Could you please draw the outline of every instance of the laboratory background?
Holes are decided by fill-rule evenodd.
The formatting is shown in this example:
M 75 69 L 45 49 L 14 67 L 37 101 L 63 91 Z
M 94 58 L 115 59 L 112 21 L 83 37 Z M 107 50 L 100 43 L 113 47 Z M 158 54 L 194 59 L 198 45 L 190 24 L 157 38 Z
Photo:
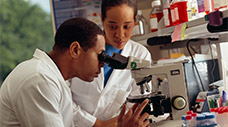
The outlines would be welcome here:
M 132 76 L 141 90 L 142 96 L 127 98 L 128 103 L 142 102 L 142 100 L 147 98 L 151 100 L 145 111 L 150 114 L 151 126 L 165 127 L 169 126 L 178 127 L 182 126 L 187 127 L 199 127 L 203 126 L 208 127 L 228 127 L 228 100 L 227 96 L 228 88 L 228 0 L 137 0 L 138 14 L 131 39 L 143 45 L 150 51 L 153 61 L 152 65 L 147 65 L 149 64 L 132 60 L 143 68 L 137 69 L 131 67 L 132 71 Z M 56 30 L 63 21 L 73 17 L 84 17 L 96 23 L 102 28 L 100 17 L 101 0 L 0 0 L 0 86 L 6 77 L 17 64 L 23 61 L 31 58 L 33 53 L 37 47 L 49 53 L 54 42 L 53 37 Z M 150 93 L 148 96 L 144 96 L 144 90 Z M 148 83 L 152 83 L 152 89 L 148 88 Z

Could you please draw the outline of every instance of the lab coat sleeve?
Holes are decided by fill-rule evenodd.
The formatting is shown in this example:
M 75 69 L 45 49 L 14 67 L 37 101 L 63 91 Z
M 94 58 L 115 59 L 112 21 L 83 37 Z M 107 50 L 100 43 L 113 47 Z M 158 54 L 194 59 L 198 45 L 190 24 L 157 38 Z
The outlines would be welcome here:
M 15 113 L 22 127 L 64 127 L 62 116 L 59 110 L 59 100 L 61 97 L 60 91 L 57 87 L 54 82 L 48 81 L 38 74 L 36 74 L 27 78 L 24 82 L 21 89 L 17 91 L 17 97 L 13 98 L 14 103 Z
M 75 127 L 92 127 L 95 123 L 96 121 L 96 117 L 93 116 L 84 110 L 82 109 L 81 108 L 78 104 L 77 106 L 74 102 L 73 116 L 73 120 L 74 124 Z

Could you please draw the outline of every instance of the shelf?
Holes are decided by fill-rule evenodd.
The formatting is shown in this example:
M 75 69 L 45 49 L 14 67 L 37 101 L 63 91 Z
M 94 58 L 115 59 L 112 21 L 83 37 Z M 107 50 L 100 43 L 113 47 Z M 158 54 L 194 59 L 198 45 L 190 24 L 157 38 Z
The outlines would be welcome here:
M 164 36 L 171 35 L 173 33 L 175 26 L 173 26 L 171 27 L 165 28 L 157 31 L 155 32 L 151 32 L 151 33 L 139 36 L 133 37 L 131 39 L 142 44 L 146 46 L 148 46 L 147 44 L 147 40 L 148 38 Z M 205 21 L 205 17 L 203 17 L 201 18 L 187 22 L 186 21 L 187 27 L 186 32 L 187 30 L 189 34 L 191 31 L 192 30 L 203 30 L 201 29 L 200 28 L 200 27 L 204 27 L 205 30 L 207 28 L 205 27 L 209 22 L 210 21 Z M 207 34 L 203 34 L 203 33 L 198 34 L 197 38 L 205 38 L 209 36 L 214 36 L 215 34 L 215 36 L 219 34 L 224 34 L 228 35 L 228 33 L 227 32 L 215 33 L 211 33 L 207 31 Z M 228 17 L 228 10 L 226 10 L 222 12 L 223 16 L 223 18 L 224 18 Z M 188 38 L 188 36 L 186 39 L 191 39 L 195 37 L 190 37 Z M 228 38 L 227 41 L 228 43 Z

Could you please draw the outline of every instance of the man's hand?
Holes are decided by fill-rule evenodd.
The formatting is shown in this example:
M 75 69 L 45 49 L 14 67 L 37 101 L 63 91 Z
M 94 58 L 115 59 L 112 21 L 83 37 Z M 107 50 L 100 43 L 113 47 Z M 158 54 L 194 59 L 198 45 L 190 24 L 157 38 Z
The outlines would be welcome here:
M 148 113 L 144 113 L 142 116 L 141 113 L 149 101 L 147 98 L 146 100 L 144 100 L 141 104 L 137 104 L 137 103 L 132 106 L 126 115 L 125 116 L 126 107 L 124 104 L 123 107 L 118 117 L 118 127 L 144 127 L 149 126 L 149 120 L 145 120 L 149 117 L 149 114 Z

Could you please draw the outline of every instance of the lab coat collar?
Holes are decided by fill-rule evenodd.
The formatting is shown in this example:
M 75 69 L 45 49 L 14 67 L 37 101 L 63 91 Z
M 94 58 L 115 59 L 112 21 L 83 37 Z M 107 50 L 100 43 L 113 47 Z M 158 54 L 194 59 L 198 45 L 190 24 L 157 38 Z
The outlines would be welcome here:
M 56 64 L 54 62 L 45 52 L 40 50 L 41 49 L 36 49 L 33 55 L 33 57 L 40 60 L 48 65 L 51 69 L 52 70 L 54 70 L 56 75 L 60 78 L 61 78 L 62 81 L 66 81 L 65 80 L 62 75 Z

